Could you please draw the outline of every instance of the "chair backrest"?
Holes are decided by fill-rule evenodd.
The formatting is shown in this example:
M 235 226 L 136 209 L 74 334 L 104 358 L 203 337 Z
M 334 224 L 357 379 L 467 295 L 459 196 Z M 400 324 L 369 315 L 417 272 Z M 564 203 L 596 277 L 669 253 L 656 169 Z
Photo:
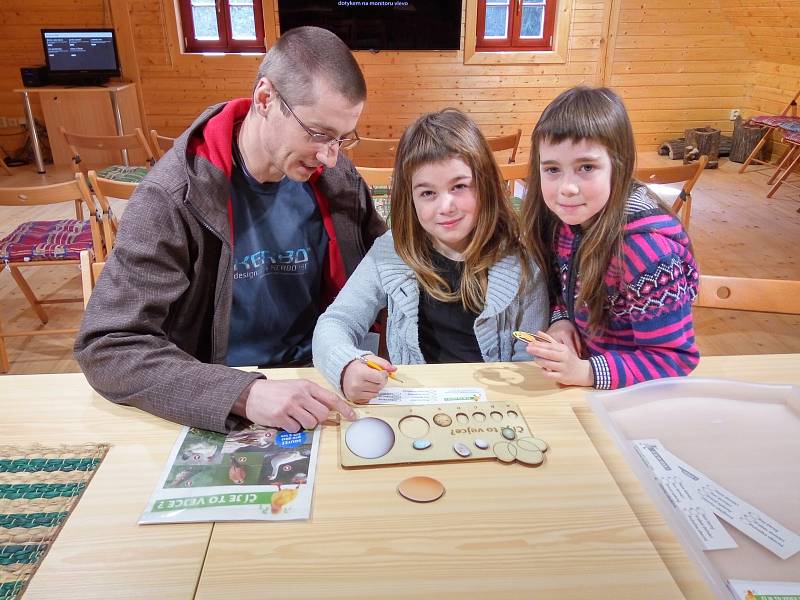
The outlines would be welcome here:
M 344 151 L 354 165 L 361 167 L 382 168 L 389 168 L 393 167 L 398 143 L 400 139 L 376 138 L 363 138 L 363 136 L 355 147 Z
M 779 114 L 779 116 L 797 116 L 797 102 L 800 97 L 800 90 L 799 90 Z
M 522 130 L 518 129 L 515 133 L 506 135 L 490 137 L 486 138 L 490 148 L 494 152 L 499 152 L 509 150 L 511 151 L 507 162 L 510 164 L 515 162 L 516 155 L 518 148 L 519 142 L 521 138 Z
M 100 262 L 95 259 L 87 249 L 80 252 L 80 263 L 84 309 L 88 303 L 89 298 L 100 274 L 105 266 L 105 262 Z
M 514 192 L 515 182 L 519 180 L 526 182 L 528 175 L 528 163 L 511 163 L 507 164 L 498 164 L 502 178 L 505 183 L 507 193 L 510 197 L 514 196 Z M 514 207 L 518 209 L 521 207 Z
M 174 144 L 175 138 L 159 135 L 155 129 L 150 129 L 150 143 L 156 159 L 160 159 Z
M 89 182 L 99 204 L 102 215 L 101 220 L 106 253 L 110 252 L 114 245 L 118 228 L 118 221 L 112 210 L 109 199 L 114 198 L 128 201 L 138 186 L 138 183 L 124 182 L 98 177 L 94 170 L 90 170 L 88 174 Z M 106 255 L 102 254 L 98 257 L 102 258 Z
M 391 192 L 393 168 L 369 167 L 365 167 L 357 166 L 356 168 L 369 187 L 373 202 L 377 212 L 389 223 L 391 207 Z
M 89 169 L 109 166 L 113 164 L 124 164 L 124 151 L 138 151 L 144 155 L 144 161 L 148 166 L 152 166 L 156 160 L 143 132 L 139 127 L 133 133 L 116 136 L 85 135 L 69 132 L 61 125 L 60 130 L 66 141 L 72 155 L 72 165 L 75 172 L 82 172 L 86 175 Z M 103 158 L 108 151 L 117 152 L 119 159 L 114 158 L 111 162 Z M 80 149 L 84 149 L 83 155 Z
M 643 167 L 635 169 L 634 177 L 645 184 L 653 184 L 684 183 L 671 208 L 676 214 L 680 213 L 680 218 L 683 224 L 684 229 L 688 231 L 691 217 L 692 199 L 691 192 L 702 174 L 708 162 L 708 156 L 702 155 L 694 164 L 659 167 Z
M 392 168 L 367 167 L 357 166 L 358 171 L 369 187 L 381 187 L 390 188 L 392 180 L 393 170 Z
M 701 275 L 698 296 L 695 302 L 695 307 L 718 308 L 736 310 L 799 315 L 800 311 L 800 281 L 744 278 L 721 276 Z
M 82 173 L 76 173 L 74 179 L 65 182 L 41 186 L 11 187 L 0 187 L 0 206 L 34 206 L 49 205 L 72 201 L 75 208 L 76 219 L 83 220 L 83 204 L 88 208 L 92 225 L 93 248 L 102 255 L 103 249 L 103 240 L 97 221 L 93 218 L 97 210 Z

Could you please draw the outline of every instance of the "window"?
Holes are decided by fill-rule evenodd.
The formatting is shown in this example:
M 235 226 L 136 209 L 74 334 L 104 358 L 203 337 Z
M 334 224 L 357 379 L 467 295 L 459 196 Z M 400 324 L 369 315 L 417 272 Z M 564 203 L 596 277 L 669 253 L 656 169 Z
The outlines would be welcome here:
M 262 8 L 262 0 L 178 0 L 180 9 L 185 48 L 186 52 L 264 52 L 264 24 Z
M 476 50 L 484 52 L 489 51 L 540 50 L 548 51 L 553 49 L 553 39 L 557 0 L 478 0 Z

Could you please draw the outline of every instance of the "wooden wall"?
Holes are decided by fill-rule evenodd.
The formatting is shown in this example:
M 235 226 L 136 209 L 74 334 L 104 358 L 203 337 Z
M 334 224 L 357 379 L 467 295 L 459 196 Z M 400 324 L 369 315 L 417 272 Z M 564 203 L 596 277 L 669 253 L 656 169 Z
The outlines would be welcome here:
M 725 15 L 736 28 L 746 43 L 750 60 L 748 68 L 748 91 L 746 101 L 747 114 L 776 113 L 783 109 L 787 102 L 800 88 L 800 28 L 797 23 L 800 18 L 800 2 L 783 0 L 723 0 Z
M 776 110 L 799 87 L 800 39 L 795 23 L 800 12 L 795 2 L 770 0 L 567 0 L 572 10 L 568 58 L 565 64 L 463 65 L 463 52 L 405 52 L 355 53 L 367 77 L 369 96 L 359 130 L 367 136 L 396 137 L 408 122 L 422 112 L 454 104 L 470 113 L 489 136 L 522 128 L 526 138 L 544 106 L 563 89 L 581 83 L 610 85 L 621 93 L 629 107 L 640 151 L 653 151 L 662 140 L 680 135 L 686 127 L 711 126 L 730 132 L 732 125 L 728 118 L 732 107 L 747 113 Z M 125 75 L 140 82 L 145 122 L 168 135 L 178 135 L 207 104 L 249 94 L 260 56 L 196 56 L 180 54 L 172 0 L 3 0 L 0 13 L 0 116 L 22 116 L 19 96 L 9 91 L 20 84 L 18 66 L 43 62 L 39 27 L 112 25 L 118 28 Z M 277 32 L 277 20 L 273 0 L 264 0 L 268 31 Z M 529 142 L 523 141 L 523 155 Z
M 111 14 L 103 0 L 1 0 L 0 5 L 0 117 L 12 117 L 16 119 L 24 116 L 24 111 L 19 94 L 15 94 L 11 90 L 22 86 L 19 70 L 21 66 L 30 66 L 44 63 L 40 29 L 47 27 L 112 27 Z

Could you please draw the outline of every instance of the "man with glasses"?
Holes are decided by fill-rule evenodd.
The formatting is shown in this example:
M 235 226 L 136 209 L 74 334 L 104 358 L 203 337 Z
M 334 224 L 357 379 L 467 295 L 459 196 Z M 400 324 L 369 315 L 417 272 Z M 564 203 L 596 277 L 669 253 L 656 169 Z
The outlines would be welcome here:
M 258 72 L 252 96 L 210 107 L 185 131 L 139 186 L 122 218 L 116 244 L 91 297 L 75 346 L 75 354 L 90 384 L 109 400 L 134 406 L 176 422 L 217 431 L 227 431 L 241 418 L 291 431 L 317 426 L 333 409 L 352 419 L 354 411 L 333 393 L 307 380 L 272 380 L 234 366 L 306 366 L 311 364 L 311 342 L 315 322 L 386 226 L 372 205 L 367 186 L 340 150 L 358 143 L 356 128 L 367 95 L 363 75 L 349 50 L 332 32 L 306 26 L 285 33 L 267 53 Z

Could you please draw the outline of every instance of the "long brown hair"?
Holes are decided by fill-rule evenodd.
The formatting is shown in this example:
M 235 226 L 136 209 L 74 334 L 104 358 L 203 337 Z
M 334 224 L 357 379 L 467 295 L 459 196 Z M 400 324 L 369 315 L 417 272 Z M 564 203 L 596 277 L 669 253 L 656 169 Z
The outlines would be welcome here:
M 501 175 L 491 150 L 478 127 L 466 114 L 455 108 L 446 108 L 440 111 L 425 114 L 408 127 L 401 137 L 397 148 L 391 192 L 391 221 L 395 248 L 399 256 L 415 273 L 422 288 L 435 299 L 446 302 L 461 301 L 464 307 L 474 312 L 480 312 L 485 304 L 489 268 L 506 255 L 515 254 L 520 258 L 523 284 L 527 280 L 529 272 L 519 239 L 518 221 L 507 196 Z M 412 190 L 412 175 L 423 165 L 445 161 L 452 158 L 462 159 L 471 169 L 478 207 L 475 229 L 464 253 L 463 274 L 459 290 L 452 290 L 432 265 L 433 243 L 417 219 Z
M 523 211 L 523 234 L 528 249 L 540 264 L 551 292 L 551 300 L 558 293 L 560 284 L 554 262 L 554 239 L 561 222 L 546 206 L 542 195 L 539 147 L 544 142 L 555 144 L 568 140 L 575 143 L 588 139 L 605 147 L 611 160 L 611 183 L 609 200 L 600 212 L 582 225 L 583 239 L 575 261 L 581 278 L 577 302 L 586 304 L 589 311 L 589 329 L 598 329 L 605 321 L 606 290 L 604 279 L 612 258 L 620 255 L 626 218 L 625 213 L 626 202 L 632 190 L 636 151 L 632 127 L 623 103 L 617 94 L 607 88 L 593 88 L 580 86 L 563 92 L 545 109 L 533 131 L 528 186 Z

